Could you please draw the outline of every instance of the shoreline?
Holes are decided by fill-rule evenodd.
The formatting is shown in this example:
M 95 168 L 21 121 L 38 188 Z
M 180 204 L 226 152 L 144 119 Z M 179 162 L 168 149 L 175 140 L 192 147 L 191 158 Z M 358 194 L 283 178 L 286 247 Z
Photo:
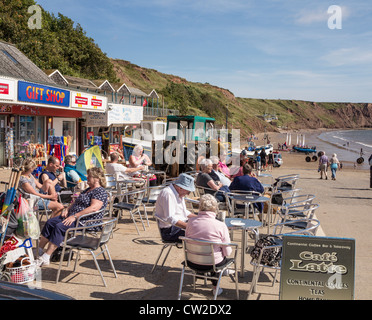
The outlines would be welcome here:
M 269 138 L 270 143 L 274 146 L 274 150 L 278 150 L 278 144 L 283 144 L 285 141 L 287 132 L 293 135 L 298 134 L 306 134 L 306 139 L 305 144 L 311 146 L 317 146 L 317 152 L 323 149 L 325 149 L 327 155 L 329 156 L 333 153 L 339 154 L 337 150 L 347 151 L 347 149 L 323 140 L 318 137 L 325 132 L 351 130 L 371 130 L 370 128 L 358 129 L 342 129 L 344 128 L 336 129 L 319 128 L 319 129 L 288 130 L 283 130 L 279 132 L 268 132 L 266 133 Z M 280 150 L 283 157 L 283 165 L 286 165 L 286 161 L 290 161 L 291 165 L 300 168 L 308 168 L 309 164 L 313 164 L 314 162 L 307 163 L 303 161 L 307 166 L 301 165 L 301 157 L 305 159 L 305 154 L 294 152 Z M 360 165 L 356 163 L 357 156 L 356 154 L 355 161 L 346 160 L 338 157 L 343 166 L 342 170 L 353 171 L 369 171 L 369 166 L 367 162 L 369 155 L 364 155 L 365 163 Z M 265 143 L 264 138 L 265 133 L 261 132 L 254 135 L 257 139 L 253 141 L 258 145 L 262 145 Z M 241 139 L 241 148 L 247 146 L 247 139 Z M 327 152 L 328 149 L 333 150 L 333 152 Z M 325 148 L 318 148 L 319 145 L 323 146 Z

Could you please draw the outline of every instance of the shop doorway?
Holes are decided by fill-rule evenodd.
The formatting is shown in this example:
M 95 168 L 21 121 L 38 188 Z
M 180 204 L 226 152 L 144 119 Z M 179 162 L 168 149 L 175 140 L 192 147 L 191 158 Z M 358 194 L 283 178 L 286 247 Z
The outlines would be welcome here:
M 77 138 L 76 125 L 76 121 L 75 119 L 67 118 L 53 118 L 53 127 L 55 130 L 55 135 L 58 136 L 62 136 L 64 137 L 67 144 L 66 145 L 68 149 L 68 153 L 65 154 L 77 154 L 77 142 L 76 144 Z

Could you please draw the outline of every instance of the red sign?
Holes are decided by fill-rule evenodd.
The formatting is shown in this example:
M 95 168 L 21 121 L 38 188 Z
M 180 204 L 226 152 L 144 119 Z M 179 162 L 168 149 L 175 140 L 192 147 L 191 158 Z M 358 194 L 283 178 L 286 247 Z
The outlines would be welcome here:
M 88 105 L 88 98 L 84 97 L 75 96 L 75 103 L 79 105 Z
M 91 105 L 95 107 L 102 107 L 103 103 L 102 104 L 102 100 L 95 99 L 91 99 Z
M 0 94 L 4 94 L 8 95 L 9 93 L 9 84 L 0 83 Z

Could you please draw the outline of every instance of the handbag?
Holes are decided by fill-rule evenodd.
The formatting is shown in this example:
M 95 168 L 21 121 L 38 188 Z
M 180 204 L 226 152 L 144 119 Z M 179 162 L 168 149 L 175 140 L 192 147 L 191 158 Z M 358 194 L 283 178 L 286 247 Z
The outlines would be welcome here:
M 269 235 L 262 238 L 258 240 L 253 248 L 250 253 L 252 259 L 265 265 L 270 266 L 276 267 L 280 266 L 282 255 L 282 247 L 277 247 L 266 249 L 263 253 L 260 262 L 258 260 L 264 247 L 273 246 L 278 244 L 279 237 L 273 235 Z

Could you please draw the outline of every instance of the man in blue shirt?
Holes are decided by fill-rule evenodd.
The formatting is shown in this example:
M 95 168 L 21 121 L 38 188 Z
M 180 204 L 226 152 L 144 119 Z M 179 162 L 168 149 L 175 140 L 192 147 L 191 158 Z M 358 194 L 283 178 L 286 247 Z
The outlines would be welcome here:
M 234 192 L 234 190 L 251 191 L 262 193 L 264 192 L 264 188 L 262 185 L 254 175 L 252 167 L 247 163 L 243 165 L 243 176 L 236 176 L 230 185 L 229 189 L 230 187 L 231 192 Z M 263 210 L 263 204 L 261 203 L 255 203 L 254 205 L 261 213 Z
M 62 172 L 63 169 L 60 164 L 60 160 L 53 156 L 48 159 L 46 169 L 40 174 L 39 178 L 39 182 L 42 184 L 46 183 L 46 181 L 51 180 L 51 184 L 55 187 L 55 190 L 58 194 L 62 189 L 62 187 L 66 187 L 66 180 L 64 172 Z

